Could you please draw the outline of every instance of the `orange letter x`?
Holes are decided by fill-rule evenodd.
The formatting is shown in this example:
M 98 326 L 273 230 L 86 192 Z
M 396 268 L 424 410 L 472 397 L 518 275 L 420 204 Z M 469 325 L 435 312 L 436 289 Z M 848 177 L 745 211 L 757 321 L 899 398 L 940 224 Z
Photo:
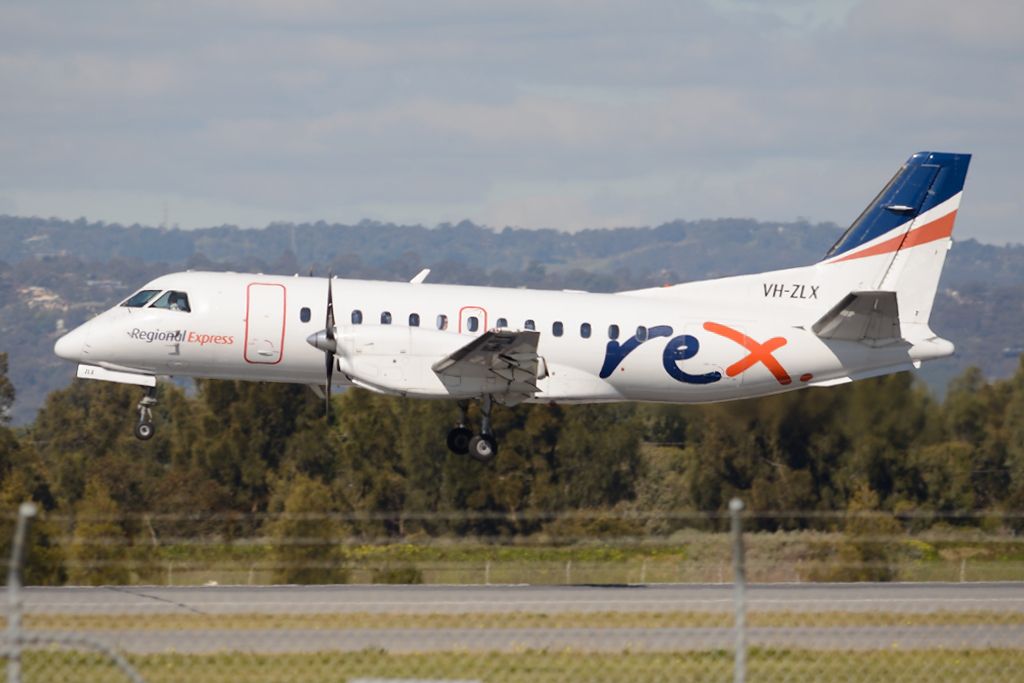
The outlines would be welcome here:
M 729 377 L 733 377 L 743 372 L 758 362 L 762 363 L 774 376 L 780 384 L 785 385 L 792 383 L 791 378 L 782 366 L 771 353 L 786 344 L 787 340 L 782 337 L 774 337 L 763 343 L 759 343 L 742 333 L 736 330 L 721 324 L 709 321 L 703 325 L 706 330 L 725 337 L 741 345 L 748 350 L 749 354 L 726 369 L 726 373 Z

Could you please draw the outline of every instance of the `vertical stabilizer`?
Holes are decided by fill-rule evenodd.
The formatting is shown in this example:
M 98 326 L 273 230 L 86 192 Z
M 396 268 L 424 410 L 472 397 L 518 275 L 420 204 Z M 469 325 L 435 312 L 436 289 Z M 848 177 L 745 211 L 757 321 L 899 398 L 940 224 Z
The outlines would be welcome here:
M 948 248 L 971 155 L 933 152 L 922 152 L 912 156 L 829 251 L 824 262 L 853 276 L 858 289 L 896 292 L 900 322 L 927 324 Z

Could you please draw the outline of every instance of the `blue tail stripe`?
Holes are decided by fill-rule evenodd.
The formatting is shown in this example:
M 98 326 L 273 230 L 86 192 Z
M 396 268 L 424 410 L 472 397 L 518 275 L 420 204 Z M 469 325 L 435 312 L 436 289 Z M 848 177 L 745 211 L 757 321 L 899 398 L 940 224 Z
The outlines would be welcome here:
M 892 230 L 954 196 L 962 190 L 972 155 L 934 152 L 921 152 L 911 156 L 874 200 L 844 233 L 825 256 L 829 258 L 845 253 Z

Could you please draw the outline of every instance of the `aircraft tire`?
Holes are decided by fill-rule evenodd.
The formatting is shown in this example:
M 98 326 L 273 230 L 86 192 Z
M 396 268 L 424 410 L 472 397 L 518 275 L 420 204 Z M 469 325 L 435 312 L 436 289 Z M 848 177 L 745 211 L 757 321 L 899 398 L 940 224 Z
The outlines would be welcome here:
M 155 428 L 152 422 L 144 421 L 146 422 L 140 422 L 135 425 L 134 432 L 137 439 L 145 441 L 151 439 L 155 433 Z
M 468 445 L 470 456 L 480 462 L 485 463 L 491 462 L 496 456 L 498 450 L 496 441 L 492 435 L 484 434 L 483 435 L 473 436 Z
M 449 431 L 447 438 L 447 445 L 450 451 L 459 455 L 465 455 L 469 453 L 469 446 L 470 442 L 473 437 L 472 431 L 466 427 L 458 426 Z

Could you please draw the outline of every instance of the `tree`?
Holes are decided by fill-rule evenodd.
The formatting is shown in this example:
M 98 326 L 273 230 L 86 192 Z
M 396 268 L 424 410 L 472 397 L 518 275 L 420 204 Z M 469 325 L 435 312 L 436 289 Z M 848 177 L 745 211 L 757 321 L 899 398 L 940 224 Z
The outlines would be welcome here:
M 973 450 L 969 444 L 963 441 L 956 440 L 922 446 L 911 453 L 910 460 L 917 470 L 924 485 L 924 501 L 928 508 L 935 511 L 947 513 L 964 513 L 975 509 L 975 494 L 972 480 L 973 458 Z
M 811 579 L 819 581 L 891 581 L 896 577 L 893 561 L 898 546 L 891 538 L 902 530 L 894 516 L 879 511 L 880 501 L 877 493 L 866 484 L 861 484 L 854 492 L 847 509 L 844 530 L 846 538 L 836 548 L 835 564 L 824 571 L 812 572 Z
M 75 514 L 76 519 L 75 528 L 69 552 L 69 582 L 79 585 L 123 585 L 129 582 L 130 576 L 125 549 L 129 542 L 121 525 L 122 519 L 121 511 L 102 481 L 93 477 L 86 483 L 84 496 L 76 507 Z
M 273 543 L 274 577 L 275 582 L 294 584 L 343 583 L 347 580 L 347 573 L 342 564 L 340 537 L 343 527 L 333 514 L 337 513 L 329 488 L 324 483 L 300 474 L 281 484 L 283 488 L 280 514 L 270 525 L 269 532 Z
M 55 522 L 48 519 L 44 496 L 40 494 L 40 482 L 38 476 L 29 470 L 19 468 L 6 473 L 0 492 L 0 511 L 7 522 L 0 526 L 0 557 L 5 563 L 10 556 L 16 512 L 20 504 L 27 501 L 36 501 L 41 513 L 33 520 L 28 538 L 22 580 L 27 585 L 61 585 L 67 578 L 63 567 L 64 553 L 57 540 L 60 530 Z M 6 583 L 6 571 L 1 579 Z
M 0 424 L 6 423 L 10 420 L 9 411 L 15 400 L 15 389 L 8 377 L 8 354 L 5 352 L 0 352 Z
M 1011 508 L 1024 509 L 1024 356 L 1022 356 L 1017 372 L 1009 382 L 1009 396 L 1006 404 L 1004 426 L 1007 472 L 1008 476 L 1008 503 Z
M 107 382 L 76 380 L 67 388 L 51 393 L 28 434 L 48 475 L 59 505 L 71 508 L 84 496 L 86 483 L 91 478 L 101 480 L 105 488 L 123 510 L 143 513 L 155 507 L 155 490 L 173 461 L 185 459 L 178 453 L 187 451 L 188 425 L 192 424 L 189 404 L 181 390 L 172 385 L 160 384 L 157 421 L 162 427 L 151 441 L 141 442 L 132 435 L 132 425 L 137 416 L 136 405 L 141 395 L 138 387 Z
M 195 465 L 231 493 L 235 510 L 254 512 L 265 510 L 268 502 L 270 481 L 284 458 L 289 438 L 322 418 L 323 405 L 305 385 L 204 380 L 198 383 L 202 406 L 197 410 L 199 423 L 193 449 Z
M 554 473 L 560 483 L 561 494 L 559 508 L 581 508 L 612 507 L 621 502 L 635 499 L 637 479 L 642 475 L 639 436 L 641 426 L 632 404 L 608 405 L 595 405 L 576 406 L 566 412 L 556 443 L 556 465 Z

